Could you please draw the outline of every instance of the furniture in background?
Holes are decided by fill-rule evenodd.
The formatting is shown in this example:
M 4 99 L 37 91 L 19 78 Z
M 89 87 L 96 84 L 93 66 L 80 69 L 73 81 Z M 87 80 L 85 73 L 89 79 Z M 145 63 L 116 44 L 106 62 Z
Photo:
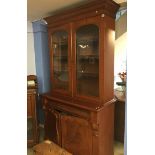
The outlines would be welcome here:
M 125 92 L 123 92 L 115 90 L 115 95 L 117 99 L 115 105 L 115 113 L 114 117 L 115 115 L 114 131 L 114 135 L 115 135 L 114 137 L 116 141 L 120 141 L 120 142 L 124 143 L 124 138 L 125 122 L 125 97 L 126 99 L 125 94 Z
M 27 144 L 28 146 L 32 146 L 38 143 L 38 129 L 37 114 L 36 109 L 37 111 L 37 77 L 34 75 L 31 75 L 27 76 Z
M 50 54 L 50 58 L 51 62 L 50 66 L 51 74 L 51 91 L 41 95 L 42 97 L 43 108 L 45 111 L 45 139 L 48 139 L 52 141 L 75 155 L 113 155 L 114 117 L 114 105 L 115 101 L 114 96 L 113 82 L 114 78 L 114 63 L 115 19 L 115 15 L 119 7 L 120 6 L 111 0 L 104 0 L 100 1 L 96 0 L 94 1 L 90 1 L 86 4 L 80 6 L 49 17 L 45 18 L 48 24 L 48 30 Z

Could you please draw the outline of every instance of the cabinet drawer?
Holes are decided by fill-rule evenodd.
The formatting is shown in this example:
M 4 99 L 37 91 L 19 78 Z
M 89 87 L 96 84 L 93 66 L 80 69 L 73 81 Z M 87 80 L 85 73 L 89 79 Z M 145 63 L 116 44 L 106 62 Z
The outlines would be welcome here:
M 57 111 L 64 112 L 62 113 L 67 113 L 71 115 L 76 116 L 89 120 L 90 118 L 90 113 L 89 111 L 77 108 L 67 105 L 66 105 L 62 103 L 49 100 L 48 101 L 46 104 L 44 104 L 47 109 L 53 109 Z

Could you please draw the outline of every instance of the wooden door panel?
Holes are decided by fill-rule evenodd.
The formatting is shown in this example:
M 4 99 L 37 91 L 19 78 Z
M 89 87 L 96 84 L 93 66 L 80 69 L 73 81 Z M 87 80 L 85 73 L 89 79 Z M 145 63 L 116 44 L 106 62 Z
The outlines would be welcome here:
M 74 155 L 91 155 L 92 153 L 92 132 L 89 124 L 88 121 L 85 120 L 77 117 L 72 116 L 62 115 L 61 118 L 62 136 L 62 147 L 69 151 L 70 152 Z
M 45 122 L 46 120 L 45 125 L 45 139 L 48 139 L 54 142 L 59 145 L 60 145 L 60 139 L 59 124 L 59 119 L 60 121 L 59 117 L 59 113 L 53 110 L 49 109 L 48 110 L 46 113 L 46 117 Z

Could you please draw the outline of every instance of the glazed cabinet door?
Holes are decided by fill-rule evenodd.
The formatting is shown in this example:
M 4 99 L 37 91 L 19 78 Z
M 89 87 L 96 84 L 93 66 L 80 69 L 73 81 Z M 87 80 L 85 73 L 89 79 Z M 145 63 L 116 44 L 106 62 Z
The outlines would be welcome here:
M 88 121 L 85 120 L 77 117 L 65 115 L 61 115 L 61 121 L 62 139 L 62 147 L 69 151 L 70 152 L 74 155 L 92 155 L 92 133 L 90 125 L 88 122 Z
M 46 109 L 45 116 L 45 136 L 44 138 L 52 141 L 59 145 L 61 145 L 61 141 L 60 137 L 61 139 L 60 132 L 60 114 L 58 112 L 53 110 L 49 108 L 50 109 Z
M 51 76 L 52 82 L 51 80 L 52 86 L 52 90 L 64 93 L 71 93 L 71 79 L 70 54 L 70 47 L 71 49 L 70 42 L 71 39 L 70 34 L 70 29 L 69 25 L 64 25 L 64 26 L 56 28 L 57 29 L 52 29 L 49 34 L 50 34 L 50 39 L 51 65 Z
M 79 21 L 75 23 L 73 27 L 74 31 L 74 37 L 73 35 L 74 40 L 74 44 L 75 54 L 74 59 L 75 57 L 75 62 L 74 79 L 75 79 L 74 83 L 74 87 L 75 95 L 78 96 L 84 97 L 99 98 L 99 56 L 100 52 L 99 43 L 99 21 L 95 18 L 89 18 L 91 19 L 83 20 Z

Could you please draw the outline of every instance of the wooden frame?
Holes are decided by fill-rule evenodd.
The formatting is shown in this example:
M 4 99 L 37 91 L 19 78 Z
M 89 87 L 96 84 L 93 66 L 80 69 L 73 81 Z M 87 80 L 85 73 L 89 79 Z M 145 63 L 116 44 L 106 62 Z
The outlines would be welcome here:
M 104 0 L 100 1 L 96 0 L 93 0 L 88 3 L 67 11 L 45 18 L 48 24 L 49 38 L 49 45 L 51 48 L 51 33 L 55 31 L 61 29 L 59 28 L 68 30 L 69 34 L 69 60 L 70 82 L 70 89 L 68 93 L 58 90 L 54 90 L 54 89 L 49 92 L 42 95 L 42 103 L 46 114 L 51 115 L 49 111 L 53 111 L 57 113 L 58 117 L 53 118 L 49 119 L 45 116 L 45 132 L 46 138 L 49 138 L 52 142 L 52 138 L 50 137 L 52 130 L 51 126 L 51 122 L 57 119 L 57 123 L 53 126 L 53 134 L 56 128 L 58 128 L 58 132 L 61 140 L 57 143 L 64 148 L 70 152 L 80 155 L 86 154 L 85 149 L 76 149 L 78 148 L 82 148 L 82 144 L 88 144 L 90 146 L 87 151 L 89 153 L 86 155 L 113 155 L 114 124 L 114 104 L 115 102 L 113 86 L 114 76 L 114 44 L 115 14 L 119 7 L 120 6 L 111 0 Z M 96 24 L 99 28 L 99 97 L 87 96 L 77 94 L 76 77 L 76 30 L 81 26 L 90 24 Z M 80 144 L 80 142 L 72 139 L 73 138 L 80 138 L 83 134 L 83 130 L 93 136 L 87 136 L 86 140 L 81 138 L 82 143 Z M 53 81 L 53 75 L 52 71 L 53 65 L 53 54 L 51 49 L 50 55 L 51 61 L 51 84 Z M 80 127 L 74 130 L 73 125 Z M 58 139 L 57 134 L 53 135 Z M 78 132 L 77 136 L 73 135 Z M 72 136 L 68 135 L 70 132 Z M 73 143 L 66 143 L 69 141 Z
M 73 44 L 73 62 L 74 60 L 73 67 L 73 95 L 74 93 L 73 97 L 78 99 L 91 100 L 89 99 L 96 101 L 96 102 L 99 101 L 101 95 L 100 90 L 100 86 L 99 89 L 99 97 L 88 96 L 80 95 L 77 94 L 76 83 L 77 79 L 75 78 L 77 77 L 76 74 L 76 30 L 82 26 L 89 25 L 89 24 L 93 24 L 97 26 L 98 26 L 100 32 L 100 23 L 99 17 L 92 17 L 86 20 L 87 19 L 84 19 L 80 20 L 73 23 L 73 28 L 72 26 L 73 32 L 72 38 Z M 101 40 L 99 39 L 99 57 L 101 52 L 100 48 Z M 100 75 L 101 75 L 99 71 L 99 84 L 100 82 Z M 99 62 L 100 64 L 100 59 L 102 58 L 99 58 Z M 99 38 L 100 38 L 100 33 L 99 34 Z M 100 65 L 99 63 L 99 67 L 100 69 Z
M 51 37 L 52 33 L 57 32 L 55 31 L 63 30 L 67 32 L 68 32 L 68 65 L 69 81 L 72 79 L 71 71 L 72 73 L 71 68 L 71 45 L 70 47 L 71 37 L 70 26 L 69 24 L 65 24 L 67 25 L 60 26 L 56 28 L 53 28 L 51 31 L 50 29 L 48 35 L 49 39 L 49 43 L 50 55 L 50 66 L 51 70 L 50 68 L 51 74 L 51 84 L 54 83 L 55 79 L 54 81 L 54 66 L 53 61 L 54 63 L 53 58 L 53 51 L 51 45 L 52 38 Z M 72 86 L 68 81 L 69 87 L 68 93 L 67 91 L 63 91 L 61 89 L 61 91 L 56 89 L 56 90 L 53 91 L 56 92 L 61 93 L 65 95 L 69 94 L 67 95 L 71 94 L 71 90 Z

